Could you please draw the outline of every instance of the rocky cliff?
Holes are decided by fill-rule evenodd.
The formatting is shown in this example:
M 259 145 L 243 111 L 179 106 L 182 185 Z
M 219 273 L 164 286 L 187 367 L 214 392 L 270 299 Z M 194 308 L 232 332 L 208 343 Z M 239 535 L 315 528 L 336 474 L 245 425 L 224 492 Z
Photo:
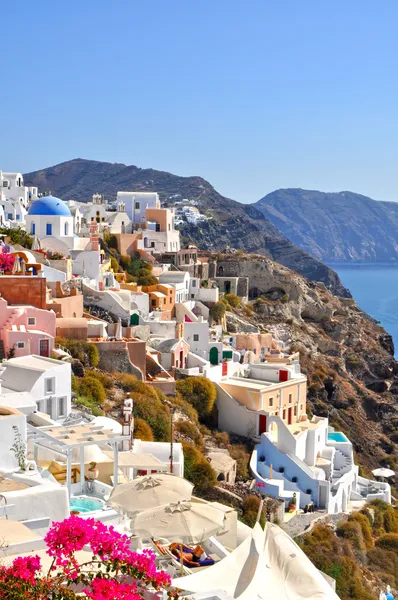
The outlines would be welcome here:
M 270 193 L 253 205 L 262 211 L 265 216 L 290 240 L 296 245 L 321 260 L 331 261 L 338 260 L 389 261 L 398 259 L 398 203 L 377 201 L 361 195 L 350 192 L 328 193 L 298 189 L 283 189 Z
M 276 263 L 260 257 L 246 256 L 240 259 L 241 269 L 239 274 L 251 276 L 251 287 L 257 286 L 258 297 L 232 314 L 227 315 L 229 331 L 241 330 L 243 324 L 235 322 L 237 317 L 249 324 L 271 332 L 291 349 L 300 351 L 303 370 L 309 377 L 309 408 L 319 415 L 329 415 L 331 424 L 344 431 L 352 441 L 360 463 L 367 471 L 381 464 L 388 464 L 394 469 L 398 460 L 398 362 L 393 359 L 394 350 L 391 337 L 370 317 L 358 308 L 354 300 L 333 296 L 322 284 L 314 283 Z M 226 255 L 218 260 L 224 265 L 237 259 Z
M 200 211 L 212 218 L 208 221 L 197 225 L 185 224 L 182 228 L 182 237 L 195 243 L 203 249 L 221 250 L 229 246 L 235 248 L 263 254 L 303 274 L 310 279 L 324 282 L 334 293 L 345 296 L 350 294 L 342 285 L 336 273 L 321 262 L 295 246 L 253 205 L 244 205 L 221 195 L 205 180 L 199 177 L 181 177 L 166 172 L 140 168 L 117 163 L 108 163 L 79 159 L 75 159 L 38 171 L 24 175 L 26 185 L 37 185 L 41 191 L 49 191 L 65 200 L 72 199 L 83 201 L 89 201 L 93 193 L 103 193 L 108 200 L 116 200 L 117 190 L 135 190 L 158 191 L 162 201 L 171 204 L 177 197 L 197 200 Z

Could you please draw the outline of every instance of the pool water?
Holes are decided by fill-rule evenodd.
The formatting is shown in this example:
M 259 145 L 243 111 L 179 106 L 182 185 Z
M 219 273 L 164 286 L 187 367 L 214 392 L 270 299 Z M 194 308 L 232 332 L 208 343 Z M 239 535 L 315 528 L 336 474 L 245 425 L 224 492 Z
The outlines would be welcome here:
M 70 511 L 77 511 L 81 513 L 85 513 L 90 512 L 101 509 L 104 503 L 100 500 L 90 498 L 86 497 L 72 497 L 70 500 Z
M 331 432 L 333 433 L 328 433 L 328 439 L 329 441 L 340 442 L 347 442 L 348 440 L 344 433 L 340 432 Z

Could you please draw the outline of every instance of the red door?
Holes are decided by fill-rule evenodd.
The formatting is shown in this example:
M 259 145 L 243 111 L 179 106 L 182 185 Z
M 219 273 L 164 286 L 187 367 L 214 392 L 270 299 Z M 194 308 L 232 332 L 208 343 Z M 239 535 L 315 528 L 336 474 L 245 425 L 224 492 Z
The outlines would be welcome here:
M 228 364 L 226 361 L 222 363 L 222 376 L 227 376 L 228 374 Z
M 292 407 L 289 407 L 288 410 L 288 423 L 289 425 L 292 424 Z
M 262 414 L 260 414 L 259 417 L 259 435 L 260 435 L 265 432 L 266 432 L 267 424 L 267 416 Z
M 286 370 L 280 370 L 279 373 L 279 381 L 282 382 L 288 381 L 288 371 Z
M 40 356 L 47 357 L 49 357 L 49 340 L 40 340 Z

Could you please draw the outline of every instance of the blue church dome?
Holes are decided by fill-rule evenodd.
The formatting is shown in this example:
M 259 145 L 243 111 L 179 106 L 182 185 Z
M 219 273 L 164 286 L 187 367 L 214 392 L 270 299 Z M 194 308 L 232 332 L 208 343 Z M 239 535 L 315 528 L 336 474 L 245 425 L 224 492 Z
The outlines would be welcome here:
M 60 199 L 56 197 L 50 196 L 44 196 L 35 201 L 29 209 L 28 215 L 36 215 L 59 216 L 72 216 L 70 211 L 67 205 Z

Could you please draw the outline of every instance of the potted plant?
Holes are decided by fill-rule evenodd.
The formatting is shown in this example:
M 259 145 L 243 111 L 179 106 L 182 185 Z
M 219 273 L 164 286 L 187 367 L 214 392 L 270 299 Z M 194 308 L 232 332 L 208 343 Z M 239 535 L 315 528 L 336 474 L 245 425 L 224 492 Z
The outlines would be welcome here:
M 26 451 L 27 447 L 17 426 L 13 425 L 12 427 L 14 431 L 14 443 L 11 449 L 15 456 L 19 467 L 21 471 L 26 471 Z

